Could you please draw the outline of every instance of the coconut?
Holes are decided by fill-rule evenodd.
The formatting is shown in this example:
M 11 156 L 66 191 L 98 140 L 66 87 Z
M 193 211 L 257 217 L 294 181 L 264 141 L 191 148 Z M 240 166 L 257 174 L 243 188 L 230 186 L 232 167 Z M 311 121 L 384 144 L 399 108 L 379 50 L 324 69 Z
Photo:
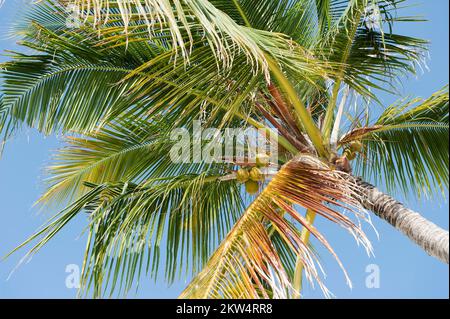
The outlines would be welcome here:
M 236 173 L 236 178 L 238 182 L 243 183 L 244 183 L 249 180 L 249 173 L 246 169 L 240 168 Z
M 252 180 L 248 180 L 245 184 L 245 187 L 248 194 L 253 195 L 257 194 L 259 191 L 259 186 L 258 182 Z
M 259 167 L 265 167 L 269 165 L 270 161 L 270 157 L 266 154 L 258 154 L 256 157 L 256 165 Z
M 253 167 L 250 172 L 249 176 L 252 181 L 258 182 L 263 180 L 264 178 L 264 177 L 260 169 L 256 167 Z

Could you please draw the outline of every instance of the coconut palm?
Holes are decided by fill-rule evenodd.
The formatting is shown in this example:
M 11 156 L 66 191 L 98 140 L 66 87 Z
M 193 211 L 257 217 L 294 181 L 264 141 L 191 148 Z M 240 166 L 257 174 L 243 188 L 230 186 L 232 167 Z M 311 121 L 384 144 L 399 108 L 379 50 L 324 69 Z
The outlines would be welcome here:
M 162 264 L 168 281 L 193 273 L 193 278 L 180 297 L 187 298 L 287 298 L 300 296 L 303 278 L 317 283 L 326 296 L 331 296 L 322 279 L 320 261 L 309 240 L 311 233 L 335 258 L 352 284 L 330 243 L 313 224 L 316 217 L 341 225 L 371 254 L 372 248 L 358 221 L 370 221 L 371 211 L 394 226 L 434 257 L 448 263 L 449 234 L 367 182 L 383 186 L 392 194 L 411 194 L 423 198 L 448 189 L 448 88 L 441 89 L 428 98 L 402 98 L 392 105 L 383 107 L 378 97 L 381 91 L 397 95 L 396 85 L 403 75 L 414 74 L 426 55 L 427 41 L 394 33 L 394 24 L 418 19 L 399 16 L 405 1 L 351 0 L 111 0 L 46 0 L 32 6 L 15 28 L 25 52 L 9 52 L 10 60 L 2 65 L 0 124 L 5 141 L 24 124 L 45 134 L 63 134 L 67 145 L 56 152 L 48 172 L 48 189 L 37 202 L 45 209 L 59 209 L 46 225 L 17 248 L 33 243 L 29 255 L 38 251 L 78 214 L 86 214 L 88 238 L 82 273 L 82 294 L 104 295 L 129 291 L 143 274 L 156 276 Z M 170 138 L 174 128 L 192 128 L 194 120 L 200 120 L 204 128 L 257 128 L 277 138 L 269 140 L 280 150 L 277 162 L 261 161 L 267 154 L 257 154 L 257 164 L 228 161 L 177 163 L 169 155 L 177 142 Z M 249 183 L 249 169 L 259 167 L 256 179 Z M 189 139 L 184 146 L 193 150 L 195 140 Z M 221 141 L 211 137 L 204 147 Z

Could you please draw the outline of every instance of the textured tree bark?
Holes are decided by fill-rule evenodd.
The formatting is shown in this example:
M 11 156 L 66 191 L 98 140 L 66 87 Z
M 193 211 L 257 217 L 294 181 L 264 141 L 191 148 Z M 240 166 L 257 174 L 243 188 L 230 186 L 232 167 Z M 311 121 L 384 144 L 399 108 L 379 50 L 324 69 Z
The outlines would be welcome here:
M 417 244 L 429 254 L 448 264 L 449 262 L 449 233 L 423 217 L 418 213 L 406 208 L 403 204 L 391 197 L 381 192 L 375 187 L 359 178 L 356 181 L 361 190 L 361 195 L 358 199 L 364 208 L 372 211 L 378 216 L 386 221 L 404 234 Z

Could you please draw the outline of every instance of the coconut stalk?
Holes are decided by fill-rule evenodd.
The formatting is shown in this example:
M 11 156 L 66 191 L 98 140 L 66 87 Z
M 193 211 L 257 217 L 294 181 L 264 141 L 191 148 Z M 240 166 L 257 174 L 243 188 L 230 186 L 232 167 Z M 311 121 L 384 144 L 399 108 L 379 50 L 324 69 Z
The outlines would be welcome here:
M 304 265 L 303 260 L 299 257 L 297 257 L 294 278 L 294 285 L 293 283 L 294 290 L 293 299 L 300 299 L 300 294 L 303 284 L 303 273 Z M 301 233 L 301 240 L 307 245 L 309 244 L 310 236 L 310 231 L 304 226 Z M 316 217 L 316 213 L 311 210 L 307 210 L 306 216 L 306 220 L 309 224 L 313 224 Z

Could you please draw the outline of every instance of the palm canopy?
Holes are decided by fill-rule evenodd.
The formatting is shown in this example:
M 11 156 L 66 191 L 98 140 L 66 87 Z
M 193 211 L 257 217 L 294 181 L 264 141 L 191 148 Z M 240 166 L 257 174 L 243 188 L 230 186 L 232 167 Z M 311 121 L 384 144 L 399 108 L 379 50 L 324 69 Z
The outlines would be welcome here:
M 64 133 L 68 145 L 54 154 L 54 163 L 48 169 L 48 189 L 38 202 L 47 207 L 65 207 L 20 247 L 35 242 L 29 253 L 35 253 L 78 214 L 87 213 L 89 238 L 85 256 L 82 282 L 84 290 L 98 296 L 119 291 L 127 292 L 144 272 L 154 276 L 163 262 L 167 281 L 173 281 L 180 274 L 192 273 L 196 275 L 181 297 L 291 297 L 299 292 L 295 279 L 304 270 L 307 278 L 318 283 L 328 297 L 329 293 L 322 281 L 318 256 L 304 235 L 310 233 L 339 260 L 329 243 L 312 224 L 310 214 L 317 214 L 345 228 L 371 253 L 371 247 L 357 220 L 371 218 L 358 204 L 359 193 L 351 172 L 385 185 L 392 190 L 428 195 L 448 188 L 448 89 L 444 88 L 427 99 L 403 99 L 377 114 L 377 94 L 381 89 L 395 94 L 394 82 L 401 76 L 413 73 L 426 52 L 426 41 L 394 33 L 394 22 L 415 21 L 419 18 L 398 16 L 405 1 L 350 0 L 346 1 L 298 0 L 129 0 L 101 1 L 79 0 L 56 1 L 46 0 L 33 5 L 16 28 L 22 39 L 20 43 L 32 53 L 9 52 L 10 61 L 3 64 L 1 73 L 0 124 L 2 136 L 6 139 L 24 124 L 47 134 Z M 169 137 L 175 127 L 192 127 L 192 121 L 201 119 L 204 127 L 256 127 L 271 132 L 277 131 L 280 154 L 277 173 L 259 184 L 260 193 L 255 197 L 245 195 L 234 174 L 240 163 L 173 163 L 168 155 L 174 143 Z M 67 24 L 74 12 L 66 12 L 68 4 L 80 16 L 75 24 Z M 301 208 L 308 209 L 309 217 L 301 215 Z M 352 99 L 357 101 L 353 110 L 349 105 Z

